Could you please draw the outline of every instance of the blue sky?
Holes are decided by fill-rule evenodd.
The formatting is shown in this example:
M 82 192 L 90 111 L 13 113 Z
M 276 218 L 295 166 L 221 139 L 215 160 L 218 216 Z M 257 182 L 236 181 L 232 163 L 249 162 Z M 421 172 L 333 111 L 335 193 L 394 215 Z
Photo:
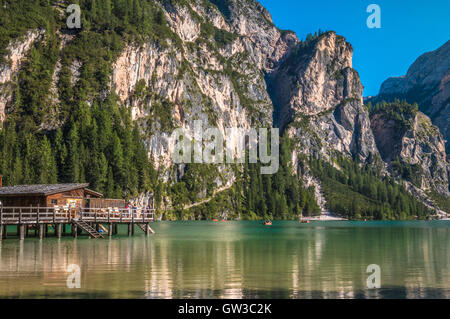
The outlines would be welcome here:
M 300 38 L 304 39 L 307 33 L 313 33 L 319 29 L 326 30 L 333 30 L 342 35 L 352 44 L 354 49 L 353 66 L 359 72 L 362 82 L 365 87 L 364 96 L 377 94 L 382 82 L 389 77 L 404 75 L 412 63 L 422 54 L 436 49 L 450 39 L 450 0 L 317 0 L 313 1 L 301 0 L 260 0 L 261 4 L 269 10 L 277 27 L 295 31 Z M 381 9 L 381 29 L 368 29 L 366 21 L 370 14 L 365 11 L 370 4 L 378 4 Z

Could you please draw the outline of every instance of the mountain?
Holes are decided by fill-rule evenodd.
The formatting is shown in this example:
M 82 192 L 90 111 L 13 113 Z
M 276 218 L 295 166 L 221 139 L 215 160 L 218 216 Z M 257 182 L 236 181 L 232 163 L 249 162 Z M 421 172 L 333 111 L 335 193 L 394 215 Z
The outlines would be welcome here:
M 275 109 L 275 123 L 281 127 L 288 127 L 289 135 L 298 137 L 297 147 L 299 151 L 306 154 L 316 153 L 326 156 L 333 150 L 364 162 L 370 157 L 378 154 L 373 135 L 370 129 L 370 123 L 368 111 L 364 108 L 362 94 L 363 88 L 357 71 L 352 68 L 352 60 L 353 48 L 345 39 L 334 32 L 328 32 L 305 44 L 299 46 L 281 63 L 279 67 L 267 76 L 268 83 Z
M 405 76 L 389 78 L 381 85 L 379 95 L 371 100 L 376 102 L 384 100 L 392 102 L 396 99 L 405 100 L 410 103 L 418 103 L 420 110 L 432 119 L 432 123 L 439 127 L 447 143 L 447 153 L 449 153 L 450 129 L 450 39 L 442 46 L 434 51 L 426 53 L 419 57 L 411 66 Z
M 0 0 L 3 9 L 0 18 L 7 23 L 0 25 L 0 123 L 0 170 L 7 184 L 55 182 L 59 181 L 86 182 L 107 196 L 132 198 L 144 205 L 153 197 L 164 218 L 197 219 L 218 217 L 295 219 L 301 212 L 304 216 L 330 212 L 354 219 L 387 219 L 426 218 L 438 208 L 446 210 L 448 191 L 447 163 L 441 153 L 441 141 L 434 128 L 428 129 L 428 123 L 420 117 L 417 121 L 425 126 L 388 137 L 397 145 L 408 136 L 412 145 L 422 145 L 419 154 L 399 150 L 400 161 L 419 161 L 424 173 L 422 183 L 414 183 L 393 168 L 392 158 L 379 151 L 385 118 L 371 117 L 372 109 L 363 104 L 363 88 L 357 71 L 352 68 L 352 46 L 342 37 L 331 31 L 307 36 L 303 42 L 291 31 L 280 30 L 274 25 L 269 12 L 254 0 L 141 0 L 81 1 L 82 29 L 70 31 L 65 25 L 67 1 L 32 2 Z M 218 127 L 224 136 L 228 127 L 255 128 L 277 126 L 281 131 L 280 168 L 275 175 L 260 175 L 260 164 L 174 164 L 171 157 L 175 142 L 171 137 L 172 130 L 179 127 L 192 130 L 197 119 L 206 127 Z M 226 139 L 236 141 L 239 136 L 230 134 Z M 434 140 L 426 134 L 438 136 Z
M 418 104 L 412 105 L 398 100 L 392 103 L 380 103 L 370 109 L 371 127 L 382 159 L 388 166 L 392 174 L 406 181 L 415 194 L 425 200 L 424 192 L 435 198 L 441 196 L 448 199 L 449 190 L 450 165 L 448 165 L 444 139 L 438 128 L 432 124 L 430 118 L 418 110 Z

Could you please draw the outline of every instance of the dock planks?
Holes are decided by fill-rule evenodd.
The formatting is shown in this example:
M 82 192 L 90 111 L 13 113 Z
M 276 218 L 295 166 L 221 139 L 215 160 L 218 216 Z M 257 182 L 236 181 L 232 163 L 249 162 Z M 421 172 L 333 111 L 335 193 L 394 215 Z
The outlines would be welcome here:
M 55 234 L 59 239 L 65 231 L 67 225 L 71 225 L 72 234 L 75 238 L 83 232 L 93 238 L 103 238 L 103 234 L 98 230 L 102 229 L 104 233 L 109 233 L 109 235 L 117 234 L 117 224 L 128 224 L 128 235 L 134 235 L 134 229 L 136 224 L 147 236 L 150 233 L 154 233 L 149 226 L 155 219 L 155 209 L 145 209 L 131 208 L 127 209 L 111 208 L 80 208 L 74 209 L 67 207 L 4 207 L 0 206 L 0 240 L 6 238 L 6 234 L 7 226 L 17 225 L 17 231 L 18 237 L 22 240 L 27 237 L 29 228 L 35 229 L 35 235 L 39 234 L 39 238 L 45 238 L 48 233 L 48 227 L 51 225 L 55 230 Z M 106 228 L 110 231 L 105 232 Z

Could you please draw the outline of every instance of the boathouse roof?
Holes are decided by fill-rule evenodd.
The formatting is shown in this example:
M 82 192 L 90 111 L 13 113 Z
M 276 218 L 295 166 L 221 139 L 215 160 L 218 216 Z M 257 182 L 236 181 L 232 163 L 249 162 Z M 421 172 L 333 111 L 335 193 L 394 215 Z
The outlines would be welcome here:
M 24 185 L 20 185 L 5 187 L 0 187 L 0 197 L 11 196 L 46 196 L 78 189 L 84 189 L 86 193 L 99 197 L 102 197 L 102 194 L 88 189 L 89 184 L 85 183 L 70 183 L 66 184 L 46 184 Z

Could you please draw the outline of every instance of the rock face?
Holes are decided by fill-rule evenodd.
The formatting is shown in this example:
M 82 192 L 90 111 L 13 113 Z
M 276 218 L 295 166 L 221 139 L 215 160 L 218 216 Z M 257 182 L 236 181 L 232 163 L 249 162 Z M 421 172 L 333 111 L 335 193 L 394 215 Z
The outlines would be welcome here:
M 6 58 L 6 63 L 0 65 L 0 126 L 5 118 L 5 114 L 9 107 L 12 99 L 12 89 L 14 77 L 20 69 L 22 63 L 34 42 L 44 34 L 44 30 L 33 30 L 35 31 L 30 31 L 23 37 L 10 44 L 8 48 L 9 54 Z
M 271 127 L 273 109 L 264 78 L 264 72 L 270 72 L 299 41 L 293 33 L 280 31 L 274 26 L 268 13 L 259 3 L 250 0 L 244 7 L 237 1 L 216 2 L 218 6 L 206 6 L 204 1 L 197 0 L 186 4 L 172 4 L 162 1 L 162 7 L 171 28 L 179 39 L 163 47 L 152 41 L 141 46 L 127 46 L 114 65 L 111 82 L 114 90 L 122 102 L 132 107 L 133 119 L 139 121 L 146 134 L 149 152 L 157 162 L 163 163 L 167 168 L 172 164 L 170 156 L 174 146 L 174 141 L 170 140 L 170 132 L 175 127 L 181 127 L 192 130 L 195 120 L 202 119 L 204 127 L 213 126 L 219 128 L 224 136 L 226 127 L 240 127 L 245 128 L 262 126 Z M 170 108 L 168 120 L 162 118 L 161 108 Z M 206 24 L 215 35 L 211 37 L 205 32 Z M 228 39 L 222 42 L 217 34 L 225 35 Z M 227 139 L 237 140 L 238 136 L 227 136 Z
M 445 163 L 443 138 L 424 115 L 418 115 L 412 119 L 412 128 L 404 131 L 395 131 L 391 122 L 381 115 L 370 120 L 368 110 L 363 104 L 363 88 L 358 74 L 352 67 L 353 48 L 345 39 L 334 32 L 328 32 L 303 43 L 293 32 L 275 28 L 270 13 L 254 0 L 202 0 L 182 1 L 154 0 L 168 21 L 170 36 L 162 41 L 148 40 L 138 44 L 129 42 L 112 63 L 109 85 L 121 104 L 131 109 L 133 119 L 141 128 L 149 156 L 164 172 L 165 180 L 177 180 L 183 175 L 184 165 L 174 166 L 171 157 L 175 142 L 170 136 L 177 126 L 193 131 L 195 121 L 200 120 L 204 127 L 218 127 L 227 140 L 236 142 L 239 136 L 226 136 L 226 128 L 280 127 L 295 141 L 294 164 L 304 155 L 325 158 L 331 162 L 337 152 L 363 163 L 383 158 L 388 165 L 398 156 L 402 161 L 411 165 L 420 164 L 423 171 L 420 188 L 438 188 L 443 194 L 448 183 L 448 168 Z M 410 96 L 419 89 L 427 90 L 421 105 L 435 124 L 443 128 L 444 136 L 448 136 L 449 46 L 448 42 L 443 48 L 419 58 L 404 78 L 389 80 L 383 85 L 380 96 Z M 42 34 L 41 30 L 30 31 L 22 40 L 10 44 L 9 64 L 0 65 L 0 122 L 4 121 L 11 99 L 14 77 L 32 45 Z M 231 168 L 223 165 L 217 168 L 218 174 L 214 177 L 218 188 L 232 184 L 234 176 Z M 50 91 L 54 104 L 58 104 L 58 85 L 61 65 L 59 60 L 54 69 Z M 83 64 L 75 58 L 70 67 L 70 85 L 75 86 L 79 79 Z M 51 131 L 60 123 L 46 124 L 41 129 Z M 61 37 L 61 47 L 77 35 Z M 108 92 L 96 92 L 96 98 L 104 98 Z M 140 202 L 144 203 L 152 194 L 142 195 Z M 316 190 L 320 195 L 320 184 Z M 322 209 L 325 203 L 320 200 Z
M 446 160 L 445 143 L 442 135 L 437 127 L 431 124 L 431 120 L 427 116 L 420 112 L 409 116 L 403 124 L 398 120 L 392 118 L 385 112 L 381 111 L 375 113 L 371 119 L 371 125 L 382 159 L 390 165 L 394 174 L 400 174 L 399 169 L 396 165 L 402 165 L 403 176 L 401 177 L 410 181 L 418 188 L 422 190 L 435 190 L 444 195 L 449 196 L 449 181 L 450 167 Z
M 275 70 L 266 77 L 275 109 L 274 123 L 283 128 L 289 126 L 289 134 L 296 137 L 298 150 L 307 154 L 315 153 L 327 157 L 331 149 L 364 161 L 372 154 L 376 156 L 378 153 L 370 127 L 370 122 L 367 110 L 363 106 L 362 92 L 363 88 L 358 74 L 352 67 L 352 46 L 342 37 L 337 35 L 333 32 L 327 32 L 311 42 L 300 46 Z
M 405 99 L 410 103 L 418 103 L 421 111 L 430 117 L 434 124 L 438 126 L 447 142 L 447 154 L 450 150 L 449 144 L 450 138 L 450 41 L 447 41 L 443 46 L 434 51 L 426 53 L 419 57 L 411 66 L 405 76 L 392 78 L 388 79 L 382 84 L 379 95 L 374 99 L 381 100 L 391 101 L 395 99 Z
M 202 119 L 205 126 L 218 126 L 225 136 L 225 127 L 272 126 L 272 122 L 283 128 L 289 124 L 297 127 L 295 134 L 299 139 L 298 148 L 303 153 L 317 153 L 328 155 L 331 149 L 365 161 L 369 156 L 378 154 L 370 128 L 370 120 L 362 102 L 362 86 L 358 74 L 352 67 L 352 46 L 333 32 L 329 32 L 306 46 L 291 32 L 283 32 L 274 27 L 269 13 L 256 2 L 247 0 L 246 5 L 240 5 L 239 1 L 212 1 L 218 5 L 205 8 L 203 1 L 193 1 L 188 6 L 182 5 L 164 5 L 164 11 L 172 29 L 180 39 L 178 47 L 173 43 L 166 48 L 153 43 L 147 43 L 139 47 L 128 46 L 115 63 L 112 78 L 112 87 L 123 102 L 132 107 L 134 119 L 140 122 L 147 133 L 147 144 L 154 159 L 169 167 L 171 163 L 170 155 L 174 146 L 169 134 L 171 127 L 182 127 L 193 130 L 194 119 Z M 205 39 L 201 25 L 209 21 L 217 32 L 229 33 L 231 40 L 221 44 L 214 38 Z M 173 116 L 165 125 L 161 119 L 154 121 L 162 98 Z M 226 138 L 236 141 L 237 135 Z

